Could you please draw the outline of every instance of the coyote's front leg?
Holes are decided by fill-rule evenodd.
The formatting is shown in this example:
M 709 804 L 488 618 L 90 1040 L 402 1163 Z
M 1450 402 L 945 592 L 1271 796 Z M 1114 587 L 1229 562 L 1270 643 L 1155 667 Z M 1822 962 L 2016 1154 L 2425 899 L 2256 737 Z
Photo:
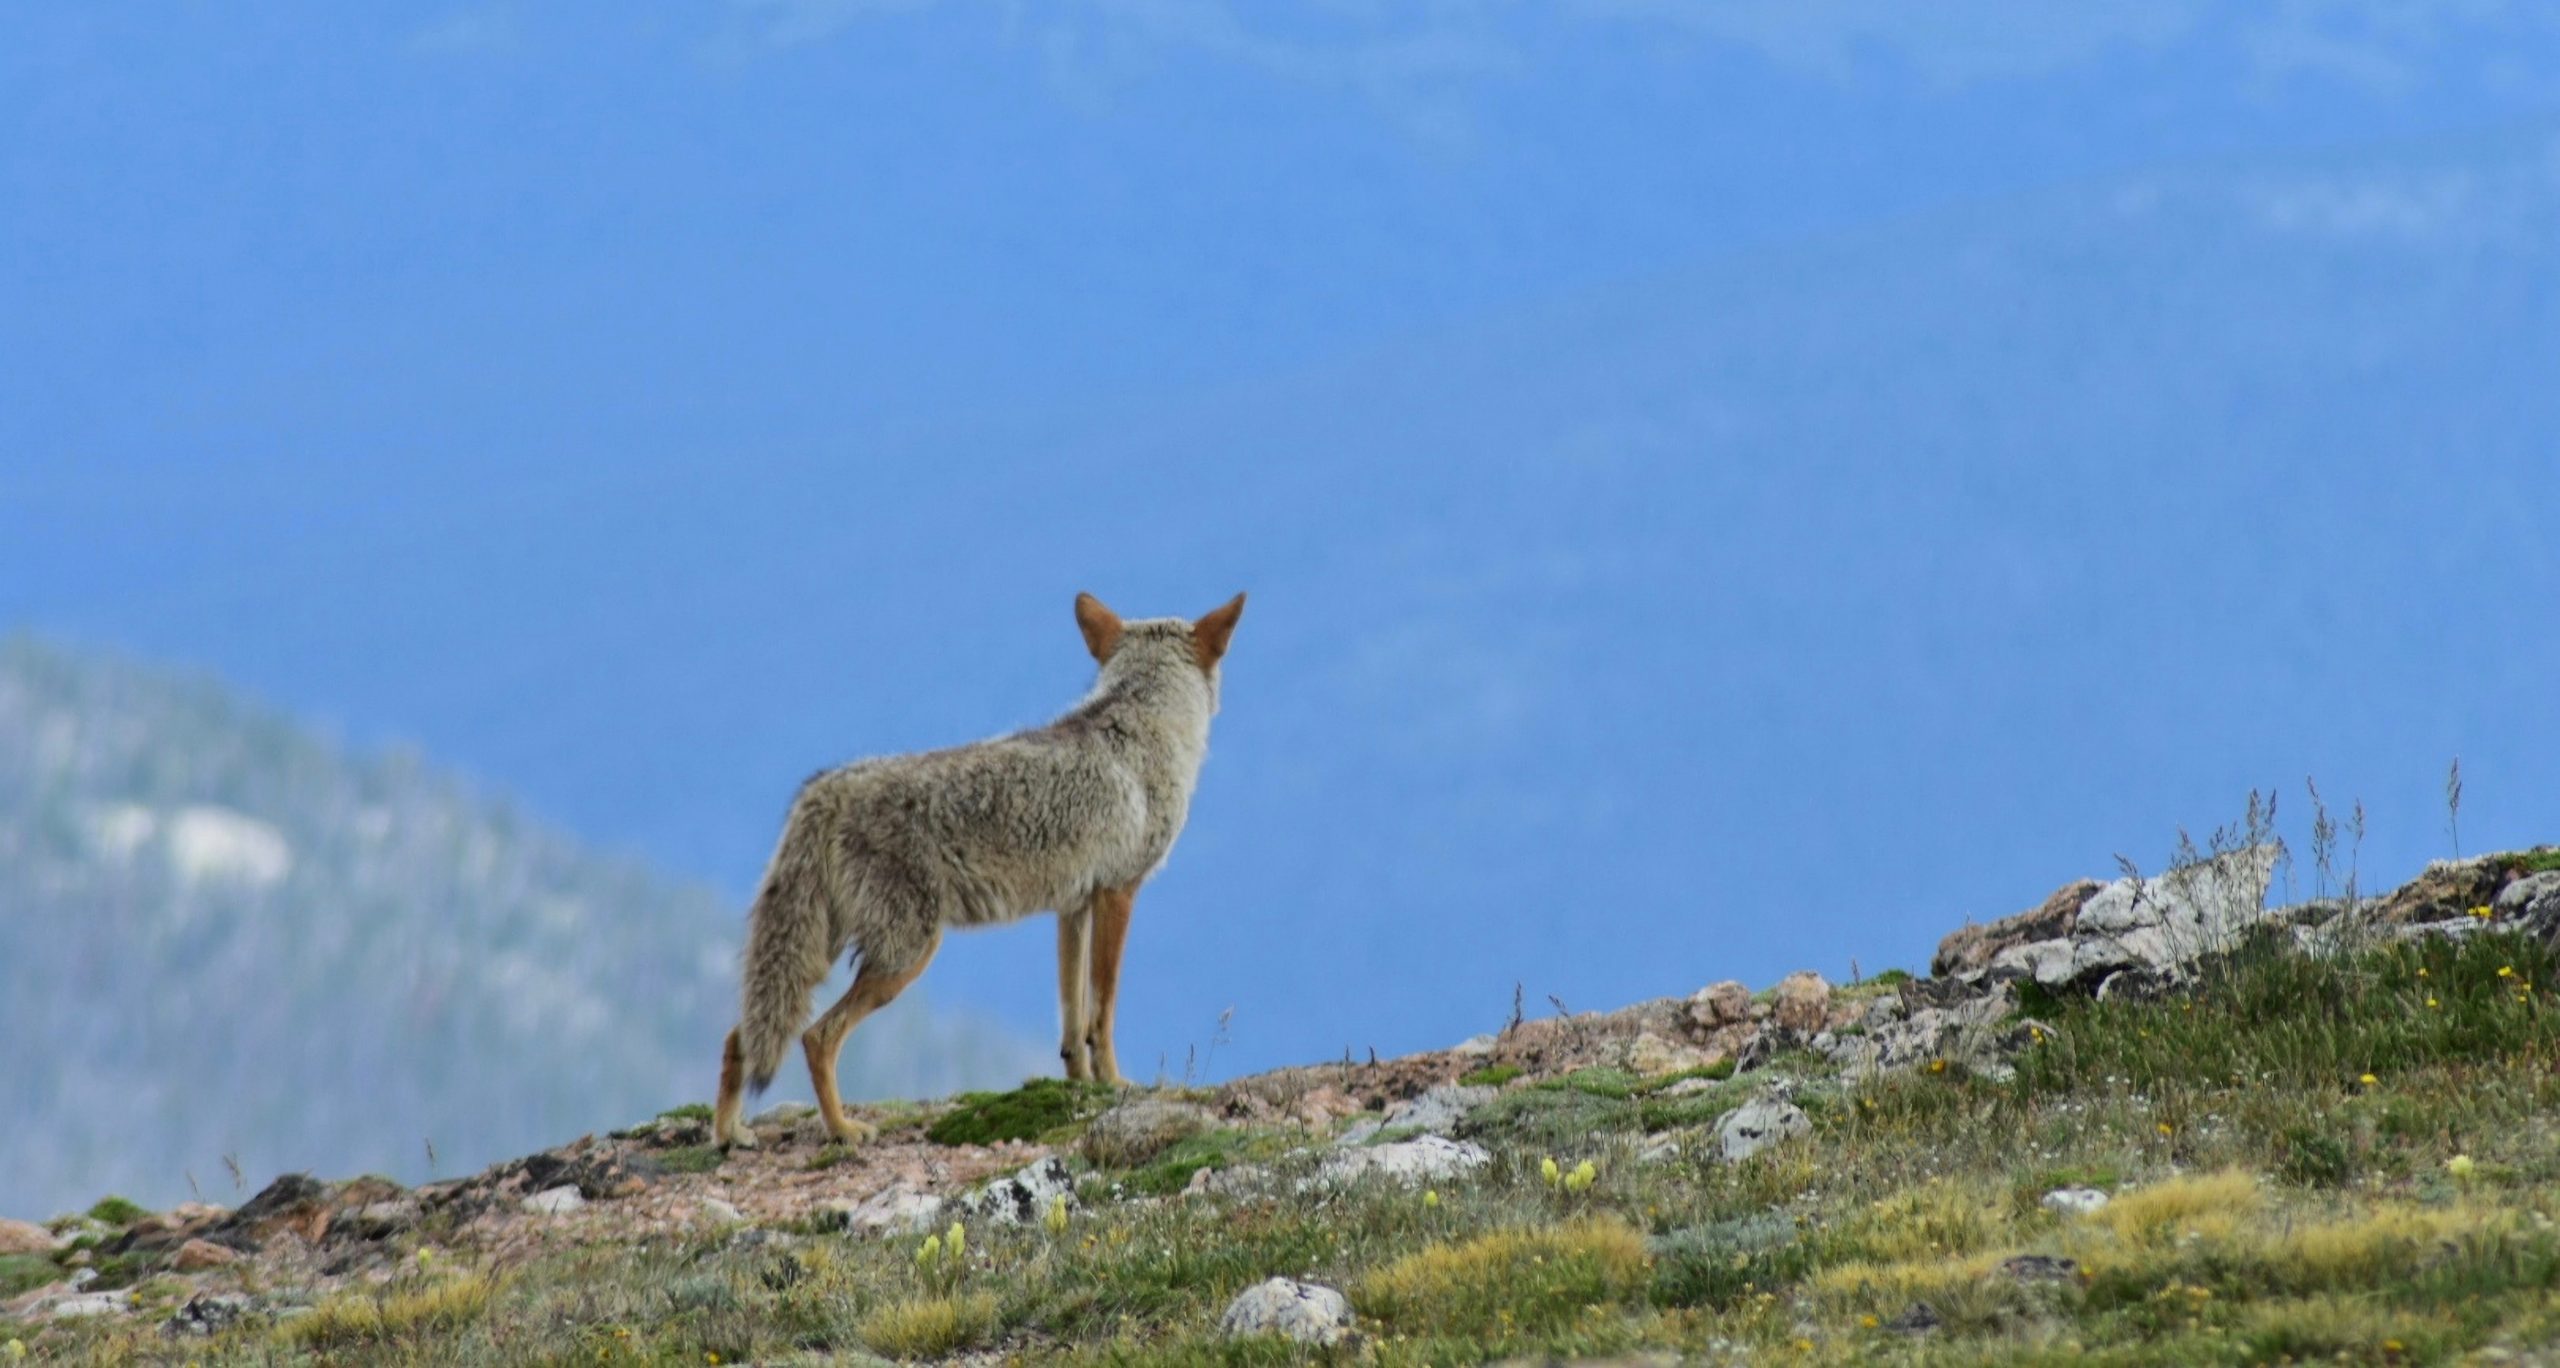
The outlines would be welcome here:
M 1117 1067 L 1114 1033 L 1119 972 L 1134 901 L 1135 883 L 1124 888 L 1099 890 L 1091 900 L 1090 971 L 1092 1010 L 1085 1037 L 1095 1079 L 1115 1085 L 1126 1085 Z
M 1060 1052 L 1067 1079 L 1079 1081 L 1093 1077 L 1087 1038 L 1089 1018 L 1089 970 L 1092 922 L 1088 906 L 1060 910 L 1058 917 L 1058 983 L 1061 1023 Z

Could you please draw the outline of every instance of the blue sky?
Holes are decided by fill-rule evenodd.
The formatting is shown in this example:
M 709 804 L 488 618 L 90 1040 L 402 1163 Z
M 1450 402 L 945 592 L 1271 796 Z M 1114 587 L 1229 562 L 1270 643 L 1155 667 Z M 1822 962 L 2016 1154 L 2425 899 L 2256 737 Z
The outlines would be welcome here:
M 701 6 L 13 6 L 0 24 L 0 622 L 208 668 L 361 741 L 408 740 L 575 831 L 744 897 L 794 782 L 819 765 L 1037 722 L 1085 683 L 1067 602 L 1088 587 L 1130 613 L 1194 612 L 1252 590 L 1195 827 L 1140 907 L 1122 1055 L 1175 1061 L 1237 1009 L 1219 1069 L 1441 1044 L 1500 1023 L 1515 983 L 1582 1008 L 1809 966 L 1919 964 L 1939 933 L 2231 817 L 2251 786 L 2282 785 L 2297 829 L 2304 775 L 2372 807 L 2369 867 L 2393 878 L 2444 852 L 2443 765 L 2464 757 L 2466 845 L 2556 839 L 2553 479 L 2560 460 L 2560 18 L 2527 4 L 1604 3 L 963 5 L 781 1 Z M 1046 1031 L 1048 933 L 1028 926 L 956 942 L 926 982 L 936 1000 Z

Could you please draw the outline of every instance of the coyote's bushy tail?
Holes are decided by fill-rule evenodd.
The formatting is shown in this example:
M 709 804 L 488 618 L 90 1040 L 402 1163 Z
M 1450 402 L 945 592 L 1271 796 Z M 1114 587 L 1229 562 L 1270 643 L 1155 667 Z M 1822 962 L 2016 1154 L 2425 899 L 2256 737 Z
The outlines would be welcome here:
M 805 1024 L 812 993 L 827 976 L 833 957 L 828 889 L 814 843 L 801 840 L 796 821 L 778 849 L 750 913 L 745 953 L 739 1041 L 749 1094 L 759 1094 L 770 1084 L 792 1042 Z

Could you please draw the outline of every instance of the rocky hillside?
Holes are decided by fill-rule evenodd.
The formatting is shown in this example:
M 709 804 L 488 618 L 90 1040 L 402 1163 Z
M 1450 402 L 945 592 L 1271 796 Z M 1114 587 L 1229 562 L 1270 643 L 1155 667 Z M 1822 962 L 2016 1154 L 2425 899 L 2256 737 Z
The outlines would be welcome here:
M 664 1106 L 702 1088 L 734 999 L 739 910 L 706 889 L 674 883 L 634 861 L 600 855 L 406 753 L 361 754 L 331 743 L 214 683 L 19 639 L 0 641 L 0 1042 L 0 1098 L 0 1215 L 34 1216 L 116 1191 L 160 1206 L 192 1196 L 239 1201 L 284 1168 L 375 1171 L 413 1180 L 465 1171 L 611 1119 Z M 866 1031 L 848 1055 L 847 1080 L 869 1095 L 906 1095 L 1019 1078 L 1039 1061 L 1006 1036 L 909 1009 Z
M 192 1204 L 157 1214 L 115 1202 L 41 1226 L 0 1225 L 0 1342 L 60 1360 L 807 1363 L 854 1357 L 1099 1362 L 1622 1360 L 2044 1362 L 2541 1361 L 2560 1340 L 2560 1093 L 2560 1021 L 2545 1001 L 2560 963 L 2560 848 L 2439 864 L 2388 896 L 2263 906 L 2278 848 L 2246 844 L 2200 853 L 2161 876 L 2073 883 L 2023 914 L 1949 935 L 1931 975 L 1836 985 L 1802 972 L 1759 992 L 1731 981 L 1613 1012 L 1518 1020 L 1439 1052 L 1291 1067 L 1204 1090 L 1109 1091 L 1062 1084 L 862 1108 L 881 1138 L 848 1151 L 796 1106 L 758 1116 L 759 1149 L 715 1152 L 699 1103 L 447 1182 L 282 1178 L 238 1208 Z

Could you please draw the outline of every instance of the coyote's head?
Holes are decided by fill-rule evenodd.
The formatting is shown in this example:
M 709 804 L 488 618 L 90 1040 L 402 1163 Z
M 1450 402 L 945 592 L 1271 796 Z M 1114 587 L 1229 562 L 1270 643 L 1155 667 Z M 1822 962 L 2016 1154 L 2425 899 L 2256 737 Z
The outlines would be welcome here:
M 1075 616 L 1086 644 L 1100 668 L 1102 683 L 1120 677 L 1195 671 L 1208 682 L 1214 708 L 1219 664 L 1225 653 L 1246 601 L 1242 593 L 1195 620 L 1170 617 L 1125 621 L 1090 593 L 1080 593 L 1075 600 Z

